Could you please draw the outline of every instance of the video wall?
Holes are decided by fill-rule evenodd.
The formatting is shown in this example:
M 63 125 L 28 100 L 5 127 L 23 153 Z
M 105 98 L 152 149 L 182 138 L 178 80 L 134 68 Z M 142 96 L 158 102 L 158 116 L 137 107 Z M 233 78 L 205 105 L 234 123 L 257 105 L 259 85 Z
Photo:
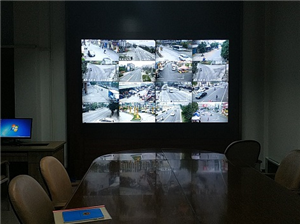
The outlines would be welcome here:
M 227 123 L 229 107 L 228 103 L 229 75 L 229 40 L 115 40 L 93 39 L 81 39 L 82 97 L 82 123 L 89 123 L 217 123 Z

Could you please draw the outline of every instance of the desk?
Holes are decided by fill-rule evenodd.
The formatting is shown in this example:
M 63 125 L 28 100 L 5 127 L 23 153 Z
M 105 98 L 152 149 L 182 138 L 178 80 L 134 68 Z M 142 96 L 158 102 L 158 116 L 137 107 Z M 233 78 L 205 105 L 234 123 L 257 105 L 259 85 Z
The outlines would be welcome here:
M 196 151 L 192 153 L 183 153 L 173 150 L 154 150 L 150 152 L 139 151 L 125 152 L 102 156 L 94 160 L 66 208 L 75 208 L 87 206 L 105 205 L 112 218 L 104 223 L 140 223 L 144 224 L 153 223 L 174 224 L 178 223 L 231 224 L 300 223 L 300 196 L 293 193 L 282 187 L 269 178 L 250 167 L 235 167 L 226 161 L 224 155 L 216 153 Z
M 45 156 L 53 156 L 57 158 L 64 165 L 64 147 L 65 141 L 49 141 L 47 146 L 36 146 L 32 145 L 28 146 L 24 145 L 20 146 L 14 145 L 7 145 L 1 146 L 1 160 L 6 160 L 10 162 L 26 162 L 28 165 L 28 174 L 34 178 L 46 189 L 42 178 L 39 169 L 39 163 L 41 159 Z M 37 144 L 42 144 L 46 142 L 31 142 Z

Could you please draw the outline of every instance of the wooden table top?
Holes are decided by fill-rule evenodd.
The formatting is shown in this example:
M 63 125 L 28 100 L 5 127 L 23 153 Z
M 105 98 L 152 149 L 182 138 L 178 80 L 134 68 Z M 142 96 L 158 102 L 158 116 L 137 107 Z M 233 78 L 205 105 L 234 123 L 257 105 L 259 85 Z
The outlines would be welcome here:
M 179 151 L 162 149 L 151 152 L 135 151 L 118 153 L 102 156 L 94 160 L 78 188 L 66 208 L 76 208 L 90 206 L 104 205 L 112 218 L 104 223 L 160 223 L 164 224 L 187 223 L 221 224 L 226 223 L 248 224 L 273 223 L 300 223 L 300 196 L 277 184 L 273 180 L 254 169 L 249 167 L 235 167 L 228 162 L 223 154 L 200 151 L 195 151 L 191 153 L 183 153 Z

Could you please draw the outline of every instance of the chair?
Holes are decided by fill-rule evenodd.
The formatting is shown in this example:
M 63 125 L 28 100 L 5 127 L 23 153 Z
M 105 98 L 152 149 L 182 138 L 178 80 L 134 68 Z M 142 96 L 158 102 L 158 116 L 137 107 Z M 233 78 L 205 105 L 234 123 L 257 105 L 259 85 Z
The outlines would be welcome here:
M 233 164 L 237 166 L 249 166 L 257 169 L 260 170 L 260 166 L 261 162 L 258 158 L 260 153 L 261 148 L 260 143 L 254 140 L 239 140 L 233 142 L 226 147 L 224 154 L 225 154 L 227 159 Z
M 8 183 L 9 181 L 9 162 L 7 161 L 1 161 L 1 184 L 4 183 Z
M 65 205 L 69 200 L 72 197 L 73 193 L 72 185 L 68 174 L 65 168 L 59 160 L 52 156 L 47 156 L 43 158 L 42 158 L 40 162 L 40 170 L 49 192 L 51 200 L 52 200 L 53 204 L 56 209 L 59 209 L 65 206 Z
M 1 161 L 1 210 L 6 211 L 10 210 L 9 209 L 8 192 L 8 184 L 10 180 L 9 163 L 9 162 L 5 160 L 6 161 Z
M 10 201 L 15 212 L 17 217 L 22 224 L 54 224 L 54 220 L 52 211 L 54 210 L 53 204 L 47 194 L 39 183 L 35 179 L 28 175 L 19 175 L 12 179 L 9 184 L 9 195 Z
M 274 180 L 281 185 L 289 189 L 289 190 L 296 191 L 300 192 L 300 150 L 293 150 L 282 160 L 275 174 Z

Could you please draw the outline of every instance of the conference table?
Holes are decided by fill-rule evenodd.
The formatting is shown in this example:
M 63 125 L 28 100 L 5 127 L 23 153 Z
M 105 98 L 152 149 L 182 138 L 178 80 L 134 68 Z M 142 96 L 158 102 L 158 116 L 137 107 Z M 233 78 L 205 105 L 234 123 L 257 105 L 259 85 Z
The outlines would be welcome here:
M 300 223 L 300 196 L 284 188 L 268 177 L 251 167 L 245 166 L 236 166 L 227 161 L 224 154 L 206 151 L 193 150 L 188 152 L 176 149 L 148 149 L 115 153 L 101 156 L 93 161 L 73 196 L 65 207 L 67 209 L 104 205 L 112 219 L 93 222 L 89 223 L 111 223 L 168 224 L 187 223 L 220 224 L 225 223 L 236 224 Z

